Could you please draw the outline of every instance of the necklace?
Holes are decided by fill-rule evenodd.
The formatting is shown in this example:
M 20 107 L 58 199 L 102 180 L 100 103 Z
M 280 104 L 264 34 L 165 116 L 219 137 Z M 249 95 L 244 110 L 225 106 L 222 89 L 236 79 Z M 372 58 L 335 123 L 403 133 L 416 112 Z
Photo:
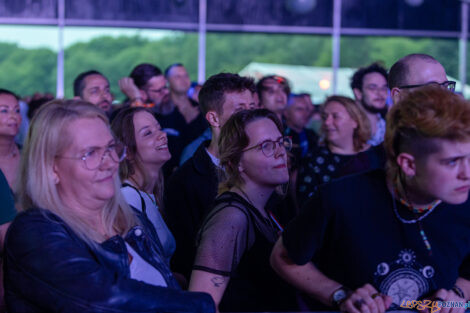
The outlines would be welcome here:
M 429 255 L 432 255 L 432 248 L 430 243 L 424 231 L 421 221 L 429 215 L 441 202 L 441 200 L 434 201 L 426 213 L 412 220 L 407 220 L 403 218 L 399 215 L 398 210 L 396 204 L 395 192 L 393 192 L 392 195 L 392 200 L 394 212 L 396 216 L 402 223 L 407 224 L 417 224 L 419 228 L 421 236 L 425 246 L 429 253 Z M 411 206 L 408 202 L 402 203 L 409 208 Z M 415 217 L 417 213 L 414 210 Z
M 397 187 L 395 187 L 395 195 L 396 193 L 398 199 L 402 204 L 410 209 L 413 213 L 418 214 L 419 214 L 433 210 L 436 206 L 442 202 L 441 200 L 435 200 L 430 204 L 426 206 L 422 207 L 416 207 L 412 205 L 407 201 L 401 197 L 399 195 Z M 426 217 L 428 213 L 426 213 Z

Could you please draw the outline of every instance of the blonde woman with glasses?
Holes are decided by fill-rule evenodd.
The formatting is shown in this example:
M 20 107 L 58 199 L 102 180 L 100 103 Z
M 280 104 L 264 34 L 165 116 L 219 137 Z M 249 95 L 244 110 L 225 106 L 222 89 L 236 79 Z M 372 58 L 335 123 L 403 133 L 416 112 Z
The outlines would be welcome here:
M 90 104 L 79 100 L 58 100 L 41 107 L 32 121 L 24 149 L 24 156 L 20 168 L 20 189 L 18 193 L 21 211 L 12 224 L 7 235 L 5 251 L 5 283 L 7 310 L 13 312 L 37 311 L 46 312 L 200 312 L 211 312 L 214 306 L 207 295 L 182 292 L 162 258 L 162 248 L 154 230 L 146 219 L 142 218 L 127 205 L 119 191 L 120 184 L 117 172 L 119 164 L 126 156 L 126 148 L 112 136 L 107 119 L 103 112 Z

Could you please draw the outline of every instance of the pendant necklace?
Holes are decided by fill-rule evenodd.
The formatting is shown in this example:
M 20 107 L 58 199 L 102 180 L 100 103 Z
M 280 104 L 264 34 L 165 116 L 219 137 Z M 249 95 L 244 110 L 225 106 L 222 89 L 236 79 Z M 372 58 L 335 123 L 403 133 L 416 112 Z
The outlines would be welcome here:
M 425 246 L 430 256 L 432 255 L 432 248 L 430 243 L 424 231 L 421 221 L 429 215 L 442 201 L 440 200 L 435 200 L 428 206 L 424 208 L 416 208 L 410 204 L 405 200 L 399 197 L 398 194 L 397 188 L 394 188 L 394 192 L 392 192 L 392 200 L 394 212 L 396 216 L 402 223 L 407 224 L 417 224 L 419 228 L 419 231 Z M 401 203 L 413 212 L 416 217 L 415 219 L 409 220 L 403 218 L 399 215 L 398 210 L 396 204 L 396 195 Z M 418 217 L 417 214 L 421 213 L 425 212 L 424 214 Z

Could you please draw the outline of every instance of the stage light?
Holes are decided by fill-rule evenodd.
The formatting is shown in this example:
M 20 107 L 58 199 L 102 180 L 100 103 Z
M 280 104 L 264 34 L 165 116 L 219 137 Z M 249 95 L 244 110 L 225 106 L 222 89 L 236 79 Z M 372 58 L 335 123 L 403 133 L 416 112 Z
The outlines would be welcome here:
M 323 79 L 319 81 L 319 86 L 322 90 L 326 90 L 330 88 L 331 84 L 329 80 L 327 79 Z

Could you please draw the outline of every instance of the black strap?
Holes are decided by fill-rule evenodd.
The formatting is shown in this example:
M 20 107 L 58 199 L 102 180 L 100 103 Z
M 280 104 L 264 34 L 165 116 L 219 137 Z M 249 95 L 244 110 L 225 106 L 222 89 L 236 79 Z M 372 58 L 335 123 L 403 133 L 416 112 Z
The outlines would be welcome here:
M 121 186 L 124 187 L 129 187 L 135 190 L 139 196 L 141 200 L 141 206 L 142 212 L 143 212 L 145 216 L 147 216 L 146 212 L 146 208 L 145 201 L 138 189 L 133 186 L 130 184 L 124 182 Z

